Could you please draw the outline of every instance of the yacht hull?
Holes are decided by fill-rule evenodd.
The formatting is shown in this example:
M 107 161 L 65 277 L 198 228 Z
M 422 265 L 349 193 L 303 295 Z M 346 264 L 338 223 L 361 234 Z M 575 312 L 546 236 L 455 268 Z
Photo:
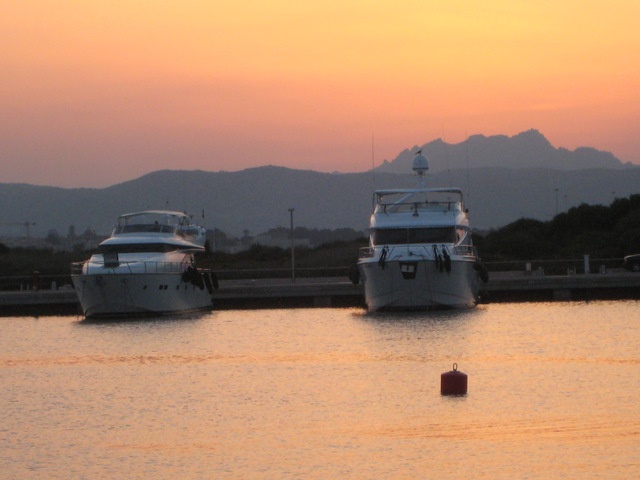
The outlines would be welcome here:
M 416 260 L 410 258 L 381 262 L 371 259 L 359 262 L 360 279 L 363 284 L 366 304 L 369 311 L 392 310 L 422 310 L 456 308 L 471 308 L 477 304 L 480 280 L 474 259 L 452 259 L 449 268 L 445 268 L 434 260 Z
M 143 273 L 139 274 L 131 273 L 128 274 L 118 274 L 90 275 L 84 274 L 72 275 L 72 281 L 78 296 L 82 310 L 86 318 L 99 318 L 172 314 L 212 309 L 212 297 L 209 284 L 185 281 L 180 273 L 155 274 Z

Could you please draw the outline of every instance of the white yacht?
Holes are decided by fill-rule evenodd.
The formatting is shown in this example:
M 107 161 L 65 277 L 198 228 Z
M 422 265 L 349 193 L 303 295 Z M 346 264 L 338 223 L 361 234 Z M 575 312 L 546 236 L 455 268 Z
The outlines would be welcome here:
M 149 210 L 120 216 L 111 236 L 100 244 L 97 252 L 86 261 L 72 264 L 72 281 L 86 318 L 169 314 L 210 309 L 212 305 L 212 293 L 217 284 L 214 274 L 209 270 L 196 268 L 194 254 L 205 250 L 205 228 L 192 224 L 188 215 L 180 212 L 160 210 Z
M 478 302 L 480 282 L 488 280 L 488 275 L 473 244 L 467 211 L 464 206 L 462 190 L 458 188 L 426 188 L 424 179 L 428 166 L 427 160 L 419 151 L 414 159 L 413 170 L 418 174 L 419 182 L 418 188 L 377 190 L 374 194 L 374 208 L 370 221 L 370 246 L 360 250 L 358 262 L 359 281 L 363 284 L 366 304 L 370 311 L 387 310 L 424 310 L 442 308 L 466 308 L 475 306 Z

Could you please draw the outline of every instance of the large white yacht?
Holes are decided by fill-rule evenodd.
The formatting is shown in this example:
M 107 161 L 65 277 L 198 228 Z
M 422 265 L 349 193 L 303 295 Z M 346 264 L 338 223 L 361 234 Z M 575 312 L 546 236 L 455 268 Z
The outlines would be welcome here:
M 487 281 L 488 275 L 472 242 L 471 231 L 461 188 L 425 188 L 425 175 L 428 169 L 427 159 L 419 151 L 414 159 L 413 170 L 418 174 L 419 182 L 417 188 L 379 190 L 374 192 L 374 208 L 370 221 L 370 245 L 360 250 L 358 262 L 359 281 L 363 284 L 366 304 L 370 311 L 387 310 L 424 310 L 440 308 L 466 308 L 475 306 L 479 298 L 480 280 Z
M 149 210 L 120 216 L 111 236 L 100 244 L 97 252 L 84 262 L 72 264 L 72 281 L 86 318 L 169 314 L 208 309 L 212 308 L 212 292 L 217 283 L 214 274 L 209 270 L 196 268 L 194 254 L 204 251 L 206 232 L 203 227 L 192 224 L 188 215 L 180 212 L 160 210 Z

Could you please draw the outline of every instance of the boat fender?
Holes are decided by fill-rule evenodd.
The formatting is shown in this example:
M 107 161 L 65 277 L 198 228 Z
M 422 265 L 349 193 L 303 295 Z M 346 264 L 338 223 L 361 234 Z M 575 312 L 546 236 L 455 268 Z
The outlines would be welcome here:
M 204 274 L 202 274 L 196 271 L 195 274 L 194 278 L 192 280 L 192 284 L 196 286 L 202 290 L 205 288 Z
M 205 286 L 206 286 L 207 290 L 210 294 L 213 292 L 213 286 L 211 276 L 208 272 L 206 272 L 202 274 Z
M 385 246 L 382 250 L 380 258 L 378 261 L 379 266 L 383 269 L 385 268 L 386 259 L 388 251 L 388 247 Z
M 360 280 L 360 273 L 357 264 L 353 264 L 350 268 L 348 275 L 348 277 L 352 283 L 352 284 L 357 285 L 359 284 Z
M 197 270 L 192 266 L 189 266 L 183 273 L 181 277 L 182 281 L 186 283 L 194 283 L 194 280 L 197 278 L 198 274 Z
M 442 252 L 444 259 L 444 266 L 448 274 L 449 273 L 451 272 L 451 258 L 446 249 L 444 245 L 442 247 Z
M 214 272 L 210 272 L 212 283 L 215 290 L 216 288 L 216 291 L 219 287 L 217 276 Z
M 489 274 L 487 269 L 484 265 L 480 260 L 477 260 L 475 264 L 474 265 L 474 269 L 478 272 L 479 276 L 483 283 L 487 283 L 489 279 Z
M 433 250 L 434 254 L 435 264 L 437 270 L 442 271 L 442 267 L 440 255 L 439 256 L 438 250 L 436 245 L 433 245 Z

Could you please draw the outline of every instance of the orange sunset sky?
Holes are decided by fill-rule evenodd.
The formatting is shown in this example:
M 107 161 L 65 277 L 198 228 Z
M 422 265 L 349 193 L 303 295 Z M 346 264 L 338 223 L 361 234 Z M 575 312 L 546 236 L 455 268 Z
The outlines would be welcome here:
M 485 1 L 214 0 L 0 0 L 0 183 L 20 182 L 69 187 L 104 187 L 161 169 L 239 170 L 268 164 L 321 171 L 363 172 L 408 148 L 439 138 L 456 144 L 472 134 L 515 134 L 535 127 L 555 146 L 572 149 L 583 145 L 609 151 L 625 162 L 640 163 L 640 2 L 636 0 L 497 0 Z

